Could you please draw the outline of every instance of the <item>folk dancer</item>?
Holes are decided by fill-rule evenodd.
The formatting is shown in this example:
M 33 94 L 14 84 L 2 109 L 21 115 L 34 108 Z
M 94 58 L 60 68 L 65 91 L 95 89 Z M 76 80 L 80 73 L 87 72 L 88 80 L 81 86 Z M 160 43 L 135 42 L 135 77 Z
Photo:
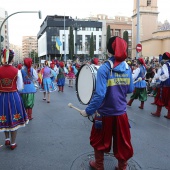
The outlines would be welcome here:
M 16 68 L 12 66 L 14 56 L 14 52 L 11 50 L 6 50 L 6 48 L 3 52 L 3 61 L 4 65 L 0 67 L 0 132 L 4 132 L 5 134 L 5 144 L 6 146 L 10 146 L 11 150 L 13 150 L 17 147 L 16 140 L 17 132 L 18 128 L 23 127 L 29 122 L 29 120 L 26 112 L 21 98 L 18 92 L 18 90 L 22 90 L 23 86 L 23 81 L 21 71 Z M 10 140 L 10 136 L 11 134 L 11 138 Z
M 118 161 L 118 167 L 115 168 L 121 170 L 126 170 L 127 164 L 128 159 L 133 156 L 133 150 L 131 142 L 131 138 L 129 126 L 128 117 L 126 111 L 126 97 L 127 93 L 131 93 L 134 87 L 133 85 L 132 74 L 131 70 L 127 63 L 124 60 L 126 59 L 127 55 L 126 51 L 127 47 L 126 41 L 119 37 L 114 36 L 109 39 L 107 47 L 110 58 L 109 61 L 111 62 L 106 62 L 100 66 L 97 73 L 97 77 L 96 90 L 94 95 L 90 103 L 86 109 L 80 112 L 84 117 L 89 116 L 95 113 L 95 119 L 92 127 L 90 139 L 90 143 L 94 150 L 95 156 L 95 160 L 89 162 L 90 166 L 96 170 L 104 170 L 104 163 L 103 165 L 104 157 L 104 152 L 110 152 L 112 143 L 112 137 L 114 138 L 113 143 L 113 152 L 115 157 Z
M 156 112 L 150 114 L 154 115 L 152 116 L 160 117 L 162 108 L 164 106 L 168 111 L 167 115 L 164 116 L 165 118 L 170 119 L 170 53 L 166 52 L 165 52 L 162 57 L 162 60 L 165 61 L 165 62 L 162 67 L 162 71 L 160 77 L 159 75 L 159 80 L 161 81 L 160 85 L 160 89 L 159 87 L 158 90 L 155 100 L 155 104 L 157 105 L 157 109 Z
M 131 105 L 134 100 L 134 99 L 138 99 L 138 97 L 140 102 L 141 100 L 141 103 L 139 107 L 141 109 L 145 108 L 144 107 L 144 103 L 147 99 L 147 94 L 146 87 L 147 85 L 145 80 L 146 72 L 146 67 L 145 62 L 143 58 L 140 58 L 136 61 L 138 61 L 138 66 L 139 64 L 138 68 L 136 68 L 133 72 L 132 77 L 133 75 L 133 80 L 137 83 L 134 83 L 135 89 L 131 97 L 130 98 L 129 102 L 127 104 L 128 106 L 132 106 Z
M 24 61 L 24 65 L 21 71 L 24 83 L 24 87 L 20 93 L 23 100 L 24 106 L 28 115 L 29 120 L 32 120 L 33 119 L 32 115 L 32 111 L 34 104 L 35 98 L 35 94 L 37 90 L 36 89 L 34 85 L 34 82 L 37 81 L 38 77 L 38 75 L 36 71 L 32 66 L 32 59 L 30 58 L 25 58 Z
M 57 77 L 57 73 L 54 69 L 55 67 L 55 63 L 53 61 L 51 64 L 50 62 L 51 74 L 51 78 L 52 82 L 56 88 L 57 84 L 56 81 Z
M 64 92 L 65 80 L 65 73 L 64 66 L 64 62 L 60 61 L 59 64 L 59 74 L 57 76 L 58 92 L 62 91 L 60 92 Z
M 42 74 L 42 84 L 40 92 L 43 92 L 44 96 L 43 100 L 45 101 L 46 99 L 46 94 L 47 96 L 47 103 L 50 103 L 50 93 L 56 91 L 56 89 L 57 89 L 52 81 L 51 77 L 51 73 L 52 73 L 51 69 L 48 64 L 48 61 L 45 61 L 44 65 L 45 63 L 45 65 L 41 72 Z
M 73 87 L 73 79 L 75 79 L 75 76 L 73 64 L 70 62 L 68 68 L 68 72 L 67 77 L 69 80 L 69 87 Z

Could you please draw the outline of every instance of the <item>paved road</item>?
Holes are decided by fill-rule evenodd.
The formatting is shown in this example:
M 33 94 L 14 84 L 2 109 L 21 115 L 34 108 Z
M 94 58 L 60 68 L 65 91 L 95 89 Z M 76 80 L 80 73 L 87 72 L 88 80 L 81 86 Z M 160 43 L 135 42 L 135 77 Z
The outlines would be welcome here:
M 89 144 L 89 136 L 91 127 L 91 123 L 87 118 L 83 118 L 78 112 L 72 109 L 67 106 L 70 102 L 81 109 L 84 109 L 86 106 L 80 104 L 76 95 L 75 89 L 67 86 L 66 84 L 64 93 L 58 92 L 51 93 L 51 102 L 49 104 L 42 100 L 43 96 L 41 92 L 37 92 L 36 97 L 35 106 L 33 112 L 34 119 L 24 128 L 18 129 L 17 139 L 16 141 L 18 145 L 16 149 L 12 151 L 8 148 L 4 146 L 0 148 L 0 170 L 85 170 L 89 170 L 88 165 L 87 156 L 93 153 L 93 149 Z M 133 105 L 127 109 L 131 127 L 132 141 L 134 149 L 134 155 L 132 162 L 137 164 L 139 167 L 129 169 L 136 170 L 140 169 L 145 170 L 153 170 L 157 169 L 164 170 L 170 170 L 170 122 L 162 116 L 167 112 L 164 108 L 160 118 L 151 117 L 150 111 L 155 111 L 156 107 L 149 104 L 153 101 L 153 97 L 149 97 L 144 109 L 144 110 L 138 109 L 139 101 L 134 101 Z M 4 134 L 0 132 L 0 144 L 4 144 Z M 110 170 L 108 167 L 106 170 Z

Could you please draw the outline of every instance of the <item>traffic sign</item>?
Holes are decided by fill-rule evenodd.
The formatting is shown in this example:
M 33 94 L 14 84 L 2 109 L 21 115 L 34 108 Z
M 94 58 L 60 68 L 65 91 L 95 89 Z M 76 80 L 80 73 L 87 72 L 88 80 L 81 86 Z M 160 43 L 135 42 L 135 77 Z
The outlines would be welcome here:
M 2 35 L 1 37 L 1 42 L 5 41 L 4 40 L 4 37 Z
M 136 50 L 138 53 L 142 51 L 142 45 L 141 44 L 137 44 L 136 46 Z

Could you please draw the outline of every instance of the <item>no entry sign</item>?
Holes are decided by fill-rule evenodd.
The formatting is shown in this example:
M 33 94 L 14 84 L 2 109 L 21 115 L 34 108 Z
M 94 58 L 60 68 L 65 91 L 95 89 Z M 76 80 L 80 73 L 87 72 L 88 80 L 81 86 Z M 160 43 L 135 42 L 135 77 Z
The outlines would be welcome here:
M 137 44 L 136 46 L 136 50 L 138 53 L 142 51 L 142 45 L 141 44 Z

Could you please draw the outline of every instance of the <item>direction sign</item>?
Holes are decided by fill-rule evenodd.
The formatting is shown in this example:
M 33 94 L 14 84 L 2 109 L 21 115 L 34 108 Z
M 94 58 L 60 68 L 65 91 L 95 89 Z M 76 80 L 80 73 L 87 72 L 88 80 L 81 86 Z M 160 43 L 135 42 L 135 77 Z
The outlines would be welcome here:
M 136 50 L 138 53 L 142 51 L 142 45 L 141 44 L 137 44 L 136 46 Z

